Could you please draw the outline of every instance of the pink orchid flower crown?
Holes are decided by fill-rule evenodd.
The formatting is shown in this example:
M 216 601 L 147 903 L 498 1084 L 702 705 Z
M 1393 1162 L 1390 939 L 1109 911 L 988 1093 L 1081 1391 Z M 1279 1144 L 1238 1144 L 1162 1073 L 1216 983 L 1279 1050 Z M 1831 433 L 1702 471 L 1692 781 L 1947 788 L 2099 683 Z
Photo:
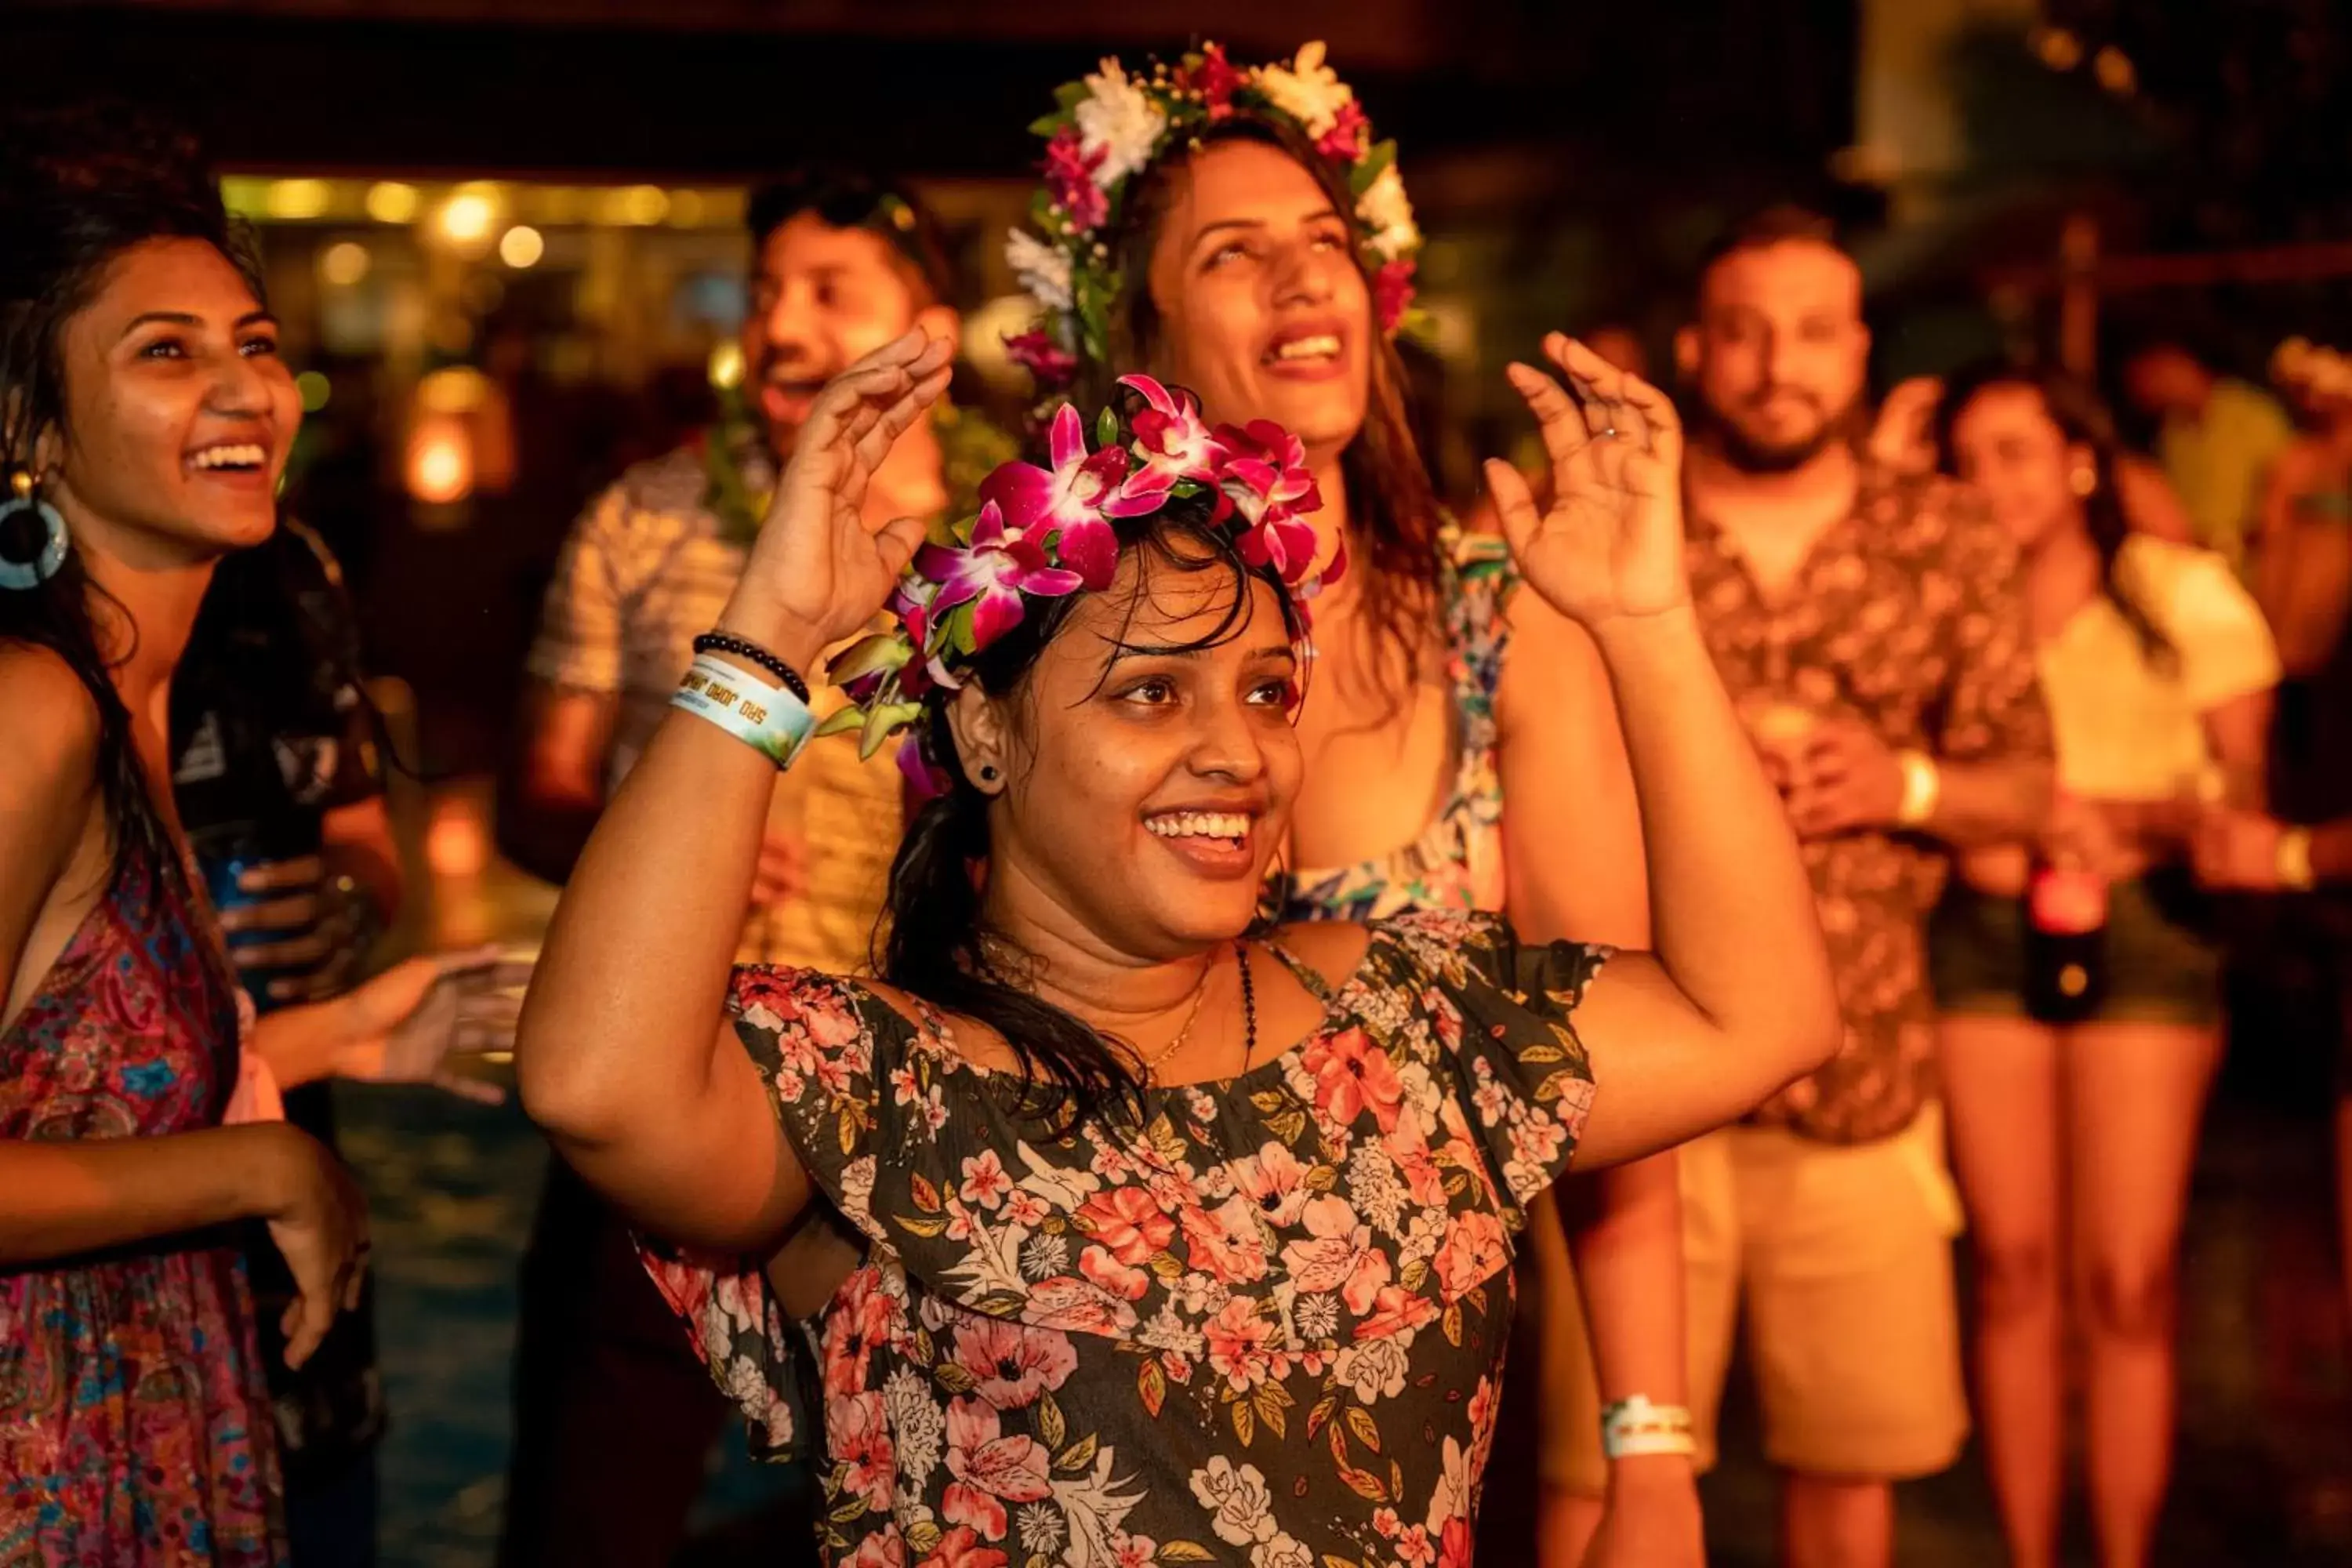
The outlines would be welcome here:
M 1069 387 L 1081 364 L 1107 365 L 1112 350 L 1108 312 L 1122 286 L 1112 246 L 1134 180 L 1172 153 L 1189 146 L 1231 120 L 1286 125 L 1303 137 L 1342 179 L 1352 202 L 1351 222 L 1382 331 L 1413 333 L 1427 324 L 1414 306 L 1416 261 L 1424 243 L 1397 165 L 1395 143 L 1376 139 L 1360 100 L 1327 62 L 1320 41 L 1304 45 L 1293 59 L 1241 68 L 1230 62 L 1222 45 L 1209 42 L 1172 62 L 1153 58 L 1131 73 L 1116 58 L 1103 58 L 1097 70 L 1056 90 L 1056 108 L 1031 126 L 1046 140 L 1042 186 L 1034 195 L 1027 225 L 1009 234 L 1004 255 L 1037 312 L 1033 329 L 1005 339 L 1010 358 L 1029 370 L 1047 398 Z
M 869 757 L 894 733 L 913 729 L 900 751 L 900 764 L 919 788 L 936 793 L 946 782 L 924 747 L 919 722 L 932 694 L 957 690 L 975 657 L 1024 622 L 1034 603 L 1109 587 L 1116 571 L 1118 543 L 1113 522 L 1157 513 L 1173 500 L 1213 496 L 1213 522 L 1234 531 L 1239 556 L 1253 569 L 1270 569 L 1300 606 L 1345 571 L 1344 554 L 1316 574 L 1316 533 L 1307 518 L 1322 504 L 1300 440 L 1272 420 L 1209 427 L 1192 394 L 1137 374 L 1119 380 L 1141 399 L 1129 421 L 1116 406 L 1103 408 L 1096 422 L 1096 449 L 1088 452 L 1084 419 L 1067 402 L 1052 416 L 1047 440 L 1050 468 L 1017 460 L 1000 465 L 979 487 L 982 507 L 975 517 L 936 531 L 912 559 L 887 607 L 898 625 L 866 637 L 834 659 L 829 672 L 852 702 L 820 726 L 820 733 L 859 731 L 861 754 Z

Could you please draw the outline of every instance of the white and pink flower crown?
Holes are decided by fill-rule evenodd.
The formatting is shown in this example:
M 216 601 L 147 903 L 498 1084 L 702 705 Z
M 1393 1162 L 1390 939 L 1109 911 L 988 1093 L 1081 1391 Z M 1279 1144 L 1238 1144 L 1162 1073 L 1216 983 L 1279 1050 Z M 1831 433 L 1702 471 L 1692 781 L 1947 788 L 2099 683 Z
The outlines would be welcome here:
M 1057 110 L 1031 127 L 1047 139 L 1043 188 L 1033 197 L 1030 222 L 1035 232 L 1016 228 L 1009 234 L 1005 257 L 1040 311 L 1034 329 L 1006 340 L 1012 358 L 1030 370 L 1046 397 L 1068 386 L 1081 363 L 1109 363 L 1108 311 L 1123 282 L 1103 235 L 1118 222 L 1134 176 L 1220 123 L 1242 116 L 1295 128 L 1339 170 L 1352 196 L 1359 247 L 1371 280 L 1381 331 L 1392 333 L 1413 326 L 1414 272 L 1423 240 L 1396 164 L 1394 142 L 1378 142 L 1352 90 L 1324 63 L 1325 45 L 1310 41 L 1291 62 L 1236 68 L 1214 42 L 1182 56 L 1173 67 L 1154 58 L 1147 74 L 1129 75 L 1117 58 L 1103 58 L 1098 72 L 1057 89 Z
M 1015 460 L 997 467 L 981 485 L 978 515 L 937 530 L 912 559 L 887 606 L 898 626 L 861 639 L 831 662 L 830 674 L 852 702 L 820 726 L 819 734 L 858 731 L 862 755 L 871 756 L 890 735 L 919 724 L 926 697 L 938 690 L 956 690 L 975 657 L 1022 623 L 1036 602 L 1110 586 L 1119 549 L 1113 521 L 1150 516 L 1174 500 L 1213 495 L 1212 524 L 1234 530 L 1241 559 L 1252 568 L 1271 569 L 1300 605 L 1346 570 L 1344 553 L 1316 573 L 1317 532 L 1307 519 L 1322 503 L 1300 439 L 1272 420 L 1208 427 L 1193 395 L 1136 374 L 1118 382 L 1141 399 L 1130 420 L 1107 406 L 1096 419 L 1096 451 L 1088 452 L 1085 422 L 1074 405 L 1061 404 L 1047 431 L 1050 468 Z M 917 728 L 900 750 L 901 766 L 919 787 L 935 792 L 943 783 Z

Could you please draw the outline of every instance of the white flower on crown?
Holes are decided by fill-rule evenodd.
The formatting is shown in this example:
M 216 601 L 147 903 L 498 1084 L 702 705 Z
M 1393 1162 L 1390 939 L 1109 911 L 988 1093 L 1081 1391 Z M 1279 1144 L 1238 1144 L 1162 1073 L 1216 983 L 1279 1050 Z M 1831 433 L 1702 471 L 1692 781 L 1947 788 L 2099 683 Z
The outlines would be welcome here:
M 1091 95 L 1076 106 L 1075 114 L 1082 151 L 1089 156 L 1100 150 L 1106 155 L 1092 175 L 1097 185 L 1107 191 L 1129 174 L 1148 164 L 1167 125 L 1166 114 L 1150 96 L 1127 76 L 1117 58 L 1105 58 L 1099 72 L 1084 78 Z
M 1333 128 L 1340 107 L 1353 100 L 1352 89 L 1339 80 L 1335 71 L 1325 63 L 1325 44 L 1318 40 L 1303 45 L 1290 68 L 1269 64 L 1256 68 L 1256 83 L 1279 110 L 1299 121 L 1312 138 L 1319 139 Z
M 1073 308 L 1072 265 L 1068 252 L 1048 244 L 1024 229 L 1016 227 L 1008 232 L 1004 251 L 1005 259 L 1026 293 L 1046 309 L 1064 312 Z
M 1421 244 L 1421 236 L 1401 175 L 1392 162 L 1376 178 L 1358 200 L 1357 213 L 1369 228 L 1368 245 L 1385 260 L 1392 260 L 1415 249 Z

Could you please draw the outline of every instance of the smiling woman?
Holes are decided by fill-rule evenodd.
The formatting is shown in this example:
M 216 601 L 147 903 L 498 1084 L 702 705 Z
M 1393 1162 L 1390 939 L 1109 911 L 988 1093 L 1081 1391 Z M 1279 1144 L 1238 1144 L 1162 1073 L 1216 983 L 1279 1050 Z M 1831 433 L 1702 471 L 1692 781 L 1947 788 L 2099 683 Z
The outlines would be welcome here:
M 550 927 L 517 1046 L 523 1100 L 573 1168 L 645 1227 L 650 1272 L 767 1452 L 789 1453 L 821 1399 L 828 1563 L 999 1564 L 1013 1562 L 1466 1564 L 1512 1312 L 1507 1268 L 1530 1204 L 1564 1172 L 1638 1158 L 1738 1114 L 1828 1053 L 1835 1005 L 1794 846 L 1701 643 L 1682 587 L 1673 414 L 1661 395 L 1611 375 L 1598 383 L 1637 441 L 1615 447 L 1558 383 L 1521 366 L 1515 382 L 1546 425 L 1564 499 L 1540 517 L 1521 487 L 1503 508 L 1530 585 L 1591 628 L 1628 698 L 1628 736 L 1662 907 L 1658 956 L 1521 942 L 1501 917 L 1453 912 L 1279 927 L 1261 919 L 1261 891 L 1302 783 L 1296 716 L 1313 554 L 1295 535 L 1318 498 L 1298 439 L 1272 421 L 1211 426 L 1192 394 L 1135 374 L 1091 423 L 1067 405 L 1053 416 L 1049 468 L 1007 464 L 983 484 L 981 514 L 932 535 L 910 520 L 865 527 L 865 489 L 891 442 L 945 386 L 949 345 L 915 332 L 869 355 L 820 395 L 711 648 L 600 821 Z M 899 852 L 879 982 L 730 962 L 772 781 L 811 730 L 790 678 L 887 607 L 895 623 L 833 660 L 867 746 L 911 726 L 908 764 L 939 786 Z M 823 1366 L 803 1384 L 786 1315 L 803 1317 Z M 1560 365 L 1590 387 L 1606 368 L 1565 347 Z
M 272 1073 L 289 1083 L 431 1034 L 416 1018 L 444 964 L 415 959 L 332 1003 L 284 1008 L 251 1027 L 168 802 L 170 683 L 217 560 L 267 538 L 299 407 L 249 259 L 236 243 L 214 185 L 186 142 L 138 115 L 117 110 L 0 126 L 0 457 L 16 500 L 0 519 L 0 1561 L 45 1564 L 276 1563 L 285 1555 L 273 1431 L 244 1272 L 223 1226 L 261 1219 L 292 1271 L 297 1299 L 282 1319 L 290 1365 L 307 1359 L 338 1310 L 356 1300 L 367 1247 L 358 1189 L 319 1142 L 270 1117 Z

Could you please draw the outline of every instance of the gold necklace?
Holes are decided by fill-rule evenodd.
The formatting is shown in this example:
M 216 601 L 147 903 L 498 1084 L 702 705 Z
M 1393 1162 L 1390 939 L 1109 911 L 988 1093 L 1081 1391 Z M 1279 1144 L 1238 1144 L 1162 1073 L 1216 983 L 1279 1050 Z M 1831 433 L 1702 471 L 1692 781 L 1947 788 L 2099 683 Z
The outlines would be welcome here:
M 1215 967 L 1213 958 L 1196 985 L 1191 1006 L 1181 1027 L 1174 1037 L 1156 1053 L 1141 1059 L 1142 1075 L 1146 1087 L 1157 1087 L 1157 1068 L 1180 1050 L 1187 1040 L 1204 1004 L 1208 982 Z

